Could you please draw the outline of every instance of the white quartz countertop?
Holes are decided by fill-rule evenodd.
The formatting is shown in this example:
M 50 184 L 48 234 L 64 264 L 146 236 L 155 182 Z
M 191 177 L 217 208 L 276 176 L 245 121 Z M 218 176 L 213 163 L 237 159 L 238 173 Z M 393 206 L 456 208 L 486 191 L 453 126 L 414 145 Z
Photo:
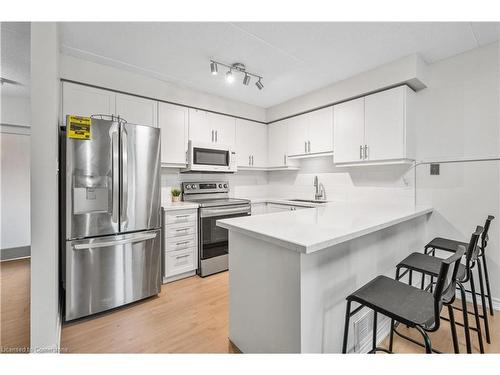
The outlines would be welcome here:
M 198 208 L 198 203 L 179 201 L 181 202 L 163 202 L 162 205 L 165 211 L 181 210 L 186 209 L 194 209 Z
M 326 205 L 328 205 L 335 202 L 329 201 L 328 200 L 323 203 L 308 202 L 300 201 L 293 200 L 285 198 L 248 198 L 251 202 L 251 204 L 268 203 L 299 206 L 306 207 L 318 207 Z
M 355 238 L 431 213 L 433 209 L 429 206 L 416 206 L 382 205 L 361 203 L 331 202 L 326 205 L 310 209 L 266 214 L 228 219 L 218 220 L 217 225 L 226 229 L 238 232 L 303 253 L 312 253 Z

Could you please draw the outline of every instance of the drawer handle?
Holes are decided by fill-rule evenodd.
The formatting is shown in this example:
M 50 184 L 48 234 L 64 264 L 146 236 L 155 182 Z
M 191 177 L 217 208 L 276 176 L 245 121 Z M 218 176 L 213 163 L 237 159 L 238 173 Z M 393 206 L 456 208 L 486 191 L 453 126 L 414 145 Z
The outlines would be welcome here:
M 176 259 L 179 259 L 188 257 L 190 254 L 186 254 L 184 255 L 176 256 Z
M 184 242 L 180 242 L 176 243 L 176 245 L 180 245 L 187 244 L 190 242 L 188 241 L 182 241 Z
M 185 218 L 190 216 L 188 215 L 180 215 L 176 216 L 176 218 Z
M 176 229 L 176 232 L 187 231 L 190 229 L 188 228 L 185 228 L 181 229 Z

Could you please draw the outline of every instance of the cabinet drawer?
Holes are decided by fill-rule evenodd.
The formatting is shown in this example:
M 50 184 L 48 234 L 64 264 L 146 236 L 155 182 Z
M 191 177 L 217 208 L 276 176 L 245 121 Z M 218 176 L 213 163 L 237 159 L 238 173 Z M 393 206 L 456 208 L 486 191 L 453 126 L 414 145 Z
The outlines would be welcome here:
M 190 248 L 185 250 L 179 251 L 170 252 L 165 254 L 165 269 L 166 277 L 170 277 L 178 274 L 186 272 L 191 271 L 197 268 L 197 261 L 195 248 Z
M 184 210 L 180 211 L 166 212 L 166 223 L 168 224 L 183 223 L 191 222 L 195 222 L 197 218 L 197 211 L 195 210 Z
M 184 236 L 190 235 L 194 235 L 196 231 L 196 223 L 194 222 L 190 222 L 186 223 L 182 223 L 167 225 L 166 228 L 166 235 L 167 239 Z
M 168 252 L 175 251 L 192 247 L 196 247 L 197 245 L 195 241 L 195 237 L 196 236 L 192 235 L 190 236 L 186 236 L 169 239 L 167 241 L 166 248 L 166 252 Z

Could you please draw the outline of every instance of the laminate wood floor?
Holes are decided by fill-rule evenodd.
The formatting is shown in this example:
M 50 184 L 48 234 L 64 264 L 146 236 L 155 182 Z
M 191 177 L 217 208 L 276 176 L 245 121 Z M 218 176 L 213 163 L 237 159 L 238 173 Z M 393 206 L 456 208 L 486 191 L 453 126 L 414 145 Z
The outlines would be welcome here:
M 225 272 L 205 278 L 192 277 L 162 286 L 161 292 L 158 296 L 100 315 L 64 324 L 62 331 L 61 347 L 65 352 L 76 353 L 233 353 L 238 351 L 228 340 L 228 273 Z M 29 310 L 30 264 L 28 259 L 4 262 L 0 263 L 0 297 L 1 305 L 0 334 L 2 351 L 10 348 L 29 347 Z M 431 336 L 434 347 L 444 352 L 453 352 L 448 323 L 444 322 L 442 328 Z M 500 353 L 500 311 L 490 318 L 492 345 L 484 344 L 487 353 Z M 398 353 L 420 353 L 425 351 L 419 346 L 395 336 L 394 351 Z M 458 332 L 461 352 L 465 352 L 465 341 L 462 328 L 458 327 Z M 401 327 L 400 331 L 412 337 L 420 339 L 417 332 Z M 474 352 L 478 352 L 478 345 L 475 333 L 471 332 Z M 456 311 L 456 318 L 461 321 L 460 313 Z M 380 345 L 387 348 L 387 339 Z

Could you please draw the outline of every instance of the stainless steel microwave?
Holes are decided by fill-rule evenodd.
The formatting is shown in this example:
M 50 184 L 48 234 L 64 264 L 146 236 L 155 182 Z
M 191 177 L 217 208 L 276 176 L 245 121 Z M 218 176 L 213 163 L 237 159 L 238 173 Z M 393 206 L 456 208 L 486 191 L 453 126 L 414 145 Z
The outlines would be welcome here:
M 182 172 L 216 172 L 233 173 L 237 171 L 236 158 L 236 153 L 229 145 L 225 145 L 206 143 L 200 143 L 189 140 L 187 155 L 187 168 L 183 169 Z

